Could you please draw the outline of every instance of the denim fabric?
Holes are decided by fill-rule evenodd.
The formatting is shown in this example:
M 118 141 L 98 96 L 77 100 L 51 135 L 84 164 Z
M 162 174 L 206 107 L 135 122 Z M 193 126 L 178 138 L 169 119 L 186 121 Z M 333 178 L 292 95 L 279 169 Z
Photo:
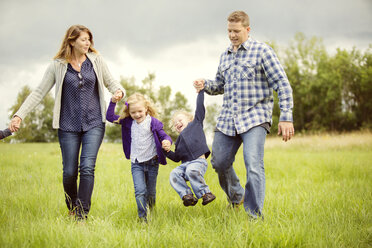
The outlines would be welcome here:
M 82 207 L 85 215 L 89 212 L 91 204 L 91 199 L 94 183 L 94 175 L 95 167 L 98 151 L 102 142 L 105 130 L 105 126 L 103 122 L 102 124 L 87 131 L 79 132 L 70 132 L 59 129 L 58 134 L 62 154 L 63 170 L 63 183 L 66 199 L 67 206 L 71 211 L 77 206 Z M 80 178 L 79 187 L 77 188 L 78 169 L 80 174 Z M 80 149 L 81 147 L 80 162 L 79 166 L 79 155 Z
M 157 157 L 148 161 L 140 163 L 136 162 L 131 162 L 131 169 L 134 186 L 135 191 L 135 195 L 138 212 L 138 217 L 146 219 L 147 213 L 147 207 L 152 208 L 154 207 L 156 199 L 156 186 L 157 178 L 159 167 L 159 163 Z
M 227 195 L 228 199 L 231 203 L 239 203 L 244 195 L 244 207 L 246 212 L 247 212 L 253 217 L 261 216 L 264 202 L 265 192 L 265 174 L 263 158 L 264 156 L 264 145 L 267 132 L 263 127 L 259 126 L 253 128 L 246 132 L 235 136 L 228 136 L 217 130 L 215 133 L 212 149 L 212 157 L 211 162 L 213 167 L 218 174 L 220 185 Z M 243 151 L 246 170 L 246 179 L 245 192 L 233 167 L 235 156 L 242 142 L 243 142 Z
M 191 190 L 185 181 L 189 181 L 195 196 L 199 199 L 206 193 L 210 192 L 209 188 L 206 184 L 204 178 L 208 165 L 206 159 L 200 158 L 194 160 L 183 163 L 179 166 L 172 170 L 170 177 L 170 183 L 171 185 L 179 195 L 181 199 L 188 194 L 192 194 Z

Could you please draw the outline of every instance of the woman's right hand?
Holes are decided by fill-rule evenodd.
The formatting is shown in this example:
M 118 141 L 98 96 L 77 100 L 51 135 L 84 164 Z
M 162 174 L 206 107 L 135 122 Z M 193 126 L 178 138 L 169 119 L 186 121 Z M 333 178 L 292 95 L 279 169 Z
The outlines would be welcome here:
M 21 122 L 22 122 L 22 119 L 18 116 L 14 116 L 11 121 L 9 125 L 9 128 L 11 132 L 17 132 L 19 130 Z

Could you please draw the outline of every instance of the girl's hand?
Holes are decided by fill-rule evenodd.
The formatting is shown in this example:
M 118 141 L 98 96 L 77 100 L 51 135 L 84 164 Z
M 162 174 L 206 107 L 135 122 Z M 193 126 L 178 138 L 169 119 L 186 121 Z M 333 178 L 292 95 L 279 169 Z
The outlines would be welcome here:
M 163 140 L 162 143 L 162 148 L 167 152 L 169 152 L 170 151 L 171 143 L 169 140 Z
M 114 94 L 111 99 L 112 102 L 115 103 L 116 103 L 121 100 L 123 96 L 123 93 L 119 88 Z

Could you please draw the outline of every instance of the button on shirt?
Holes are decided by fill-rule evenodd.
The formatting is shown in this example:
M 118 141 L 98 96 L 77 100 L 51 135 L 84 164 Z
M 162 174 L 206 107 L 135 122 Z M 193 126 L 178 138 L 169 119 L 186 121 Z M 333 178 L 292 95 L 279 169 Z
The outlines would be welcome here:
M 149 160 L 153 158 L 157 153 L 155 142 L 151 128 L 151 116 L 147 115 L 145 119 L 141 123 L 137 123 L 134 119 L 131 128 L 131 153 L 130 157 L 132 162 L 137 162 L 141 163 Z
M 292 90 L 286 75 L 275 53 L 272 48 L 265 44 L 250 38 L 240 46 L 235 53 L 231 45 L 221 56 L 220 62 L 215 80 L 205 80 L 205 92 L 212 95 L 223 94 L 223 103 L 221 112 L 217 120 L 217 129 L 228 136 L 234 136 L 243 133 L 256 126 L 266 123 L 271 123 L 272 118 L 273 100 L 273 89 L 278 93 L 280 112 L 280 121 L 293 121 L 292 116 L 293 101 L 292 94 Z
M 69 64 L 67 70 L 63 83 L 61 106 L 60 129 L 66 131 L 71 131 L 75 132 L 86 131 L 103 123 L 102 122 L 97 80 L 91 61 L 87 58 L 82 64 L 80 73 L 82 78 L 80 79 L 77 71 Z

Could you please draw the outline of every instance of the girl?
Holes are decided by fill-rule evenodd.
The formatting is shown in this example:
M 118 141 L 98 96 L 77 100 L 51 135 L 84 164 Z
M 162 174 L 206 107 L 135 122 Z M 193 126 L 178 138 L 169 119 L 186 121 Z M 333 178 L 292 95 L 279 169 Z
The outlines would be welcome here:
M 126 158 L 131 160 L 131 169 L 139 218 L 146 222 L 147 220 L 147 207 L 154 208 L 156 195 L 156 183 L 159 167 L 159 163 L 165 165 L 166 159 L 162 150 L 162 146 L 170 146 L 171 142 L 171 138 L 163 131 L 163 125 L 159 120 L 155 118 L 156 112 L 151 103 L 140 93 L 135 93 L 129 96 L 120 116 L 114 114 L 116 104 L 120 97 L 115 95 L 112 98 L 108 108 L 106 118 L 108 121 L 122 125 L 122 138 L 123 148 Z

